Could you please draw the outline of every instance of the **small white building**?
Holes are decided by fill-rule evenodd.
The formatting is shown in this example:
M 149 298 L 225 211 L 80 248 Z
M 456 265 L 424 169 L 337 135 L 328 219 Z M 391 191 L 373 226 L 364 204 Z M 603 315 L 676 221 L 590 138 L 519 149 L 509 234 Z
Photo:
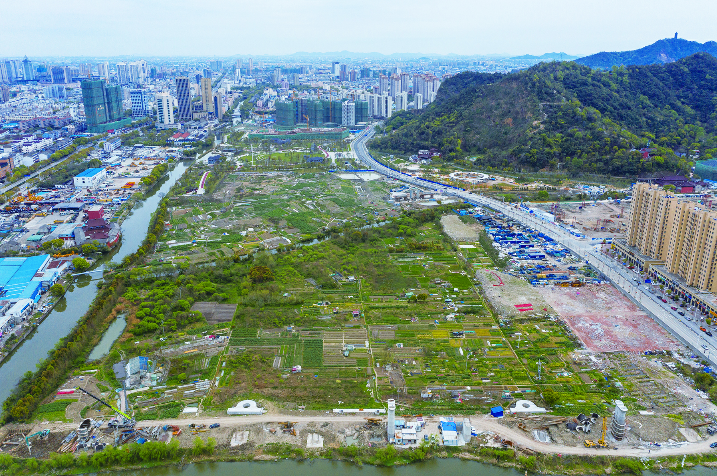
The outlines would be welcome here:
M 104 143 L 103 150 L 106 152 L 110 153 L 117 149 L 121 146 L 121 139 L 118 137 L 114 137 L 116 138 L 109 139 Z
M 74 186 L 77 188 L 93 188 L 98 186 L 105 180 L 107 176 L 105 168 L 89 168 L 83 172 L 78 175 L 74 177 Z

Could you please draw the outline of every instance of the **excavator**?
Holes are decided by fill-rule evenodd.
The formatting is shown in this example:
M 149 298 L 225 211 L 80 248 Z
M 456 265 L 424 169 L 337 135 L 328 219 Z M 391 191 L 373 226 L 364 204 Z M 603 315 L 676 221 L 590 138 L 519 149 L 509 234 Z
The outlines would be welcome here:
M 607 428 L 607 417 L 603 417 L 602 432 L 601 439 L 596 442 L 589 440 L 585 439 L 585 447 L 590 448 L 609 448 L 605 440 Z
M 38 437 L 42 439 L 46 438 L 50 433 L 50 429 L 45 429 L 32 434 L 25 437 L 25 441 L 28 448 L 28 453 L 31 454 L 31 450 L 32 446 L 30 440 L 33 438 Z
M 296 422 L 290 422 L 286 421 L 288 422 L 279 422 L 279 424 L 282 428 L 282 432 L 290 434 L 296 436 L 297 434 L 295 428 Z
M 124 419 L 124 421 L 120 421 L 117 419 L 112 419 L 108 424 L 109 427 L 126 428 L 130 428 L 135 426 L 135 420 L 130 416 L 111 405 L 106 402 L 102 399 L 94 395 L 88 391 L 80 387 L 75 388 L 96 400 L 100 403 L 109 408 L 119 415 L 121 415 Z

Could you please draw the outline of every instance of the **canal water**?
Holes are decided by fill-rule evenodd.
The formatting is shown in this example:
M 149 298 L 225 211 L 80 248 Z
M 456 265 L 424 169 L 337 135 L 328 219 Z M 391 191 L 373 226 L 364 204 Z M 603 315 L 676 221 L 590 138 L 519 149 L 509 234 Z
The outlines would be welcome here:
M 93 348 L 88 357 L 88 361 L 96 360 L 108 355 L 114 341 L 120 337 L 126 326 L 126 321 L 124 315 L 120 315 L 108 328 L 103 335 L 99 343 Z
M 431 476 L 443 474 L 482 476 L 523 476 L 524 472 L 471 461 L 466 461 L 455 458 L 433 460 L 399 467 L 389 467 L 359 466 L 348 463 L 323 460 L 316 460 L 301 462 L 286 460 L 275 462 L 246 462 L 193 464 L 182 467 L 159 467 L 143 470 L 127 472 L 102 472 L 103 475 L 164 476 L 233 476 L 237 475 L 268 476 L 284 475 L 299 476 Z M 715 476 L 715 470 L 703 467 L 692 468 L 682 473 L 687 476 Z M 656 476 L 663 473 L 644 472 L 644 476 Z
M 22 376 L 28 371 L 33 372 L 37 369 L 36 365 L 44 359 L 62 337 L 66 336 L 73 329 L 77 322 L 88 310 L 97 293 L 97 280 L 90 278 L 101 276 L 100 272 L 69 278 L 70 282 L 66 293 L 47 317 L 0 368 L 0 411 L 5 400 L 12 392 Z M 164 183 L 149 197 L 135 207 L 130 215 L 122 224 L 122 239 L 119 249 L 108 258 L 118 263 L 125 257 L 137 251 L 146 236 L 152 213 L 156 210 L 161 199 L 184 173 L 189 166 L 180 161 L 169 174 Z M 102 270 L 101 265 L 96 270 Z

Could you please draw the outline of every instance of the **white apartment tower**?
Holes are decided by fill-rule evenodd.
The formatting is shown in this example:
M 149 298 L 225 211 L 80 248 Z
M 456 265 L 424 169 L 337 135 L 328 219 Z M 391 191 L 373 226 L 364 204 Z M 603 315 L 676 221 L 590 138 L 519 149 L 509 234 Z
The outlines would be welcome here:
M 401 111 L 408 110 L 408 93 L 406 92 L 399 92 L 401 93 L 397 93 L 395 98 L 396 102 L 396 112 Z
M 146 90 L 140 89 L 131 89 L 130 92 L 130 98 L 133 118 L 140 118 L 145 117 L 149 115 L 148 99 L 148 95 Z
M 155 96 L 155 100 L 157 108 L 157 122 L 166 125 L 170 124 L 174 124 L 173 101 L 172 97 L 167 93 L 160 93 Z
M 414 109 L 418 110 L 423 108 L 423 95 L 420 93 L 416 93 L 414 96 Z
M 352 101 L 346 101 L 342 103 L 342 126 L 355 126 L 355 103 Z

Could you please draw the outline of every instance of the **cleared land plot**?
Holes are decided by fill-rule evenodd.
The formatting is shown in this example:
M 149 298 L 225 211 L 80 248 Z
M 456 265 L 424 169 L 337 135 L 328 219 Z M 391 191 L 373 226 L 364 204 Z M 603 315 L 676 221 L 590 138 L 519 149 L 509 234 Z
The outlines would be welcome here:
M 538 290 L 586 346 L 590 350 L 600 352 L 614 352 L 618 351 L 635 352 L 643 352 L 647 350 L 673 350 L 678 348 L 678 343 L 673 339 L 656 323 L 636 306 L 628 300 L 616 289 L 609 285 L 590 285 L 581 288 L 543 287 Z
M 236 311 L 238 304 L 221 304 L 214 302 L 195 302 L 191 308 L 191 310 L 201 312 L 203 317 L 211 324 L 214 324 L 227 322 L 231 322 Z
M 536 313 L 544 314 L 553 310 L 538 290 L 526 281 L 501 272 L 488 269 L 478 269 L 475 277 L 480 281 L 486 295 L 500 316 L 508 316 L 513 317 L 530 315 Z

